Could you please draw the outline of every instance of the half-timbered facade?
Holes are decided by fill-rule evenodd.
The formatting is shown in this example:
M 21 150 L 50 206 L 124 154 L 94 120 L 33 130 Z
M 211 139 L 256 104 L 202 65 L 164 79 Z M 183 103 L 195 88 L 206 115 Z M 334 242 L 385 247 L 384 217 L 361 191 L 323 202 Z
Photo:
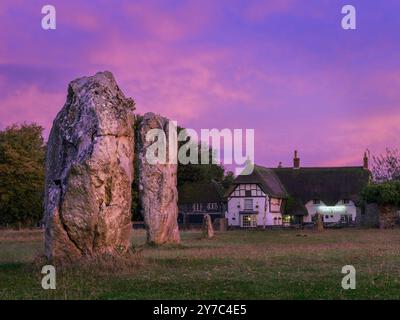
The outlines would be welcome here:
M 370 172 L 368 168 L 368 158 L 364 154 L 364 165 L 359 167 L 300 167 L 300 161 L 296 151 L 292 167 L 267 168 L 255 165 L 252 175 L 238 176 L 226 194 L 228 204 L 226 215 L 230 227 L 250 228 L 296 224 L 312 223 L 316 214 L 321 214 L 325 224 L 335 224 L 339 223 L 348 224 L 355 223 L 362 213 L 359 204 L 361 190 L 368 182 L 370 178 Z

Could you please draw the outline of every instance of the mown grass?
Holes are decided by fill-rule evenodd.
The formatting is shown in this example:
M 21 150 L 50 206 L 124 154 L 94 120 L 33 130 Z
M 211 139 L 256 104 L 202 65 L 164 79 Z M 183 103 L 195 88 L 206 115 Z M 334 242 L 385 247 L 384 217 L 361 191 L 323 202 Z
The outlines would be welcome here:
M 182 245 L 155 247 L 145 245 L 145 235 L 142 230 L 134 231 L 132 243 L 142 251 L 140 261 L 134 269 L 120 270 L 111 267 L 107 270 L 80 267 L 57 270 L 57 290 L 42 290 L 41 283 L 40 265 L 34 263 L 35 257 L 42 253 L 42 233 L 35 231 L 0 231 L 0 299 L 400 299 L 400 230 L 371 230 L 343 229 L 341 230 L 327 230 L 321 234 L 310 231 L 283 230 L 279 231 L 231 231 L 224 233 L 217 233 L 215 238 L 211 240 L 202 239 L 199 232 L 182 232 Z M 357 290 L 345 290 L 341 289 L 342 267 L 351 264 L 357 269 Z

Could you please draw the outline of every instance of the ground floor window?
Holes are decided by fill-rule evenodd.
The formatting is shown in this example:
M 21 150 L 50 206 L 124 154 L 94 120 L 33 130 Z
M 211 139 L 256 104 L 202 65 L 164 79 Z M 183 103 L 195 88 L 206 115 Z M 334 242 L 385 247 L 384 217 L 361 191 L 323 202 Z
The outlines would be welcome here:
M 344 215 L 341 215 L 340 220 L 341 223 L 351 223 L 352 221 L 352 215 L 347 215 L 348 214 Z
M 286 226 L 290 225 L 293 221 L 293 218 L 295 217 L 288 215 L 284 215 L 282 219 L 283 225 L 287 225 Z
M 242 227 L 247 228 L 252 228 L 257 227 L 257 215 L 246 215 L 246 214 L 241 216 L 242 222 Z

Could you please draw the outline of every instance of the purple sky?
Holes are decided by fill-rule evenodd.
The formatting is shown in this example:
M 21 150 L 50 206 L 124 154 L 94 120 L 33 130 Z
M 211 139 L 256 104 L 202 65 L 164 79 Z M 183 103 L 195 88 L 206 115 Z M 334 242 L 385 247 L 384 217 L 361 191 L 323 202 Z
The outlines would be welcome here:
M 60 0 L 0 0 L 0 130 L 15 122 L 36 122 L 45 127 L 47 136 L 53 119 L 65 101 L 67 84 L 74 78 L 104 70 L 112 71 L 125 94 L 135 99 L 138 113 L 153 111 L 178 121 L 179 125 L 192 128 L 254 128 L 256 139 L 255 150 L 256 164 L 274 166 L 280 161 L 285 165 L 291 165 L 293 150 L 298 148 L 303 165 L 311 166 L 340 165 L 362 165 L 362 153 L 367 147 L 374 155 L 389 147 L 399 147 L 400 137 L 400 1 L 396 0 L 275 0 L 253 1 L 246 0 L 148 1 L 98 0 L 94 1 Z M 346 31 L 341 28 L 341 7 L 350 3 L 357 8 L 357 30 Z M 45 31 L 41 28 L 41 6 L 51 4 L 57 8 L 57 30 Z

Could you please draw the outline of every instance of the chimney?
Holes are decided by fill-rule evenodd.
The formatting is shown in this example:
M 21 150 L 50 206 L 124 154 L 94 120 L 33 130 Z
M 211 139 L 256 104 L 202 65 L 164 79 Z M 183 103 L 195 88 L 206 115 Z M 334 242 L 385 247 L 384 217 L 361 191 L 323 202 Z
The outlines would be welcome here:
M 295 169 L 299 169 L 300 167 L 300 158 L 298 158 L 298 154 L 297 150 L 295 150 L 294 155 L 293 164 L 293 168 Z
M 367 154 L 367 152 L 364 152 L 363 164 L 363 168 L 366 170 L 370 169 L 369 168 L 369 160 Z

